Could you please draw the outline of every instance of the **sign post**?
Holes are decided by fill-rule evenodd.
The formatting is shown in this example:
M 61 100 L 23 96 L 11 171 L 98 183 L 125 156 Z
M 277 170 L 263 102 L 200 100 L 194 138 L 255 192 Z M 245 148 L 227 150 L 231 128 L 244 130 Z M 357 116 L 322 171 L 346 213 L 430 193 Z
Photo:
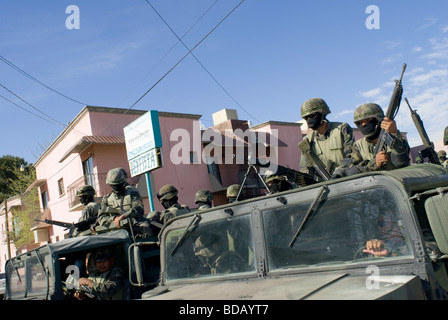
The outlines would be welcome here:
M 154 206 L 150 181 L 149 171 L 150 171 L 163 166 L 161 151 L 162 143 L 159 120 L 158 111 L 152 110 L 146 113 L 134 121 L 124 128 L 124 134 L 126 143 L 127 157 L 129 162 L 130 172 L 132 177 L 145 173 L 151 212 L 154 211 Z

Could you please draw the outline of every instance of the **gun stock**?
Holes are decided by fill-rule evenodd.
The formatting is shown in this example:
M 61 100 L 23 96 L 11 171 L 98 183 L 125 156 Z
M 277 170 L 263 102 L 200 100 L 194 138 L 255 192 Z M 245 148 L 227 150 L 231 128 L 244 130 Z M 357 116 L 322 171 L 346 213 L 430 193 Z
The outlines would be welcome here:
M 425 148 L 419 152 L 422 158 L 428 158 L 429 162 L 437 164 L 440 164 L 436 151 L 434 149 L 434 144 L 430 141 L 423 124 L 423 122 L 417 112 L 411 108 L 410 104 L 407 98 L 404 99 L 410 110 L 412 119 L 417 130 L 419 134 L 423 144 Z
M 402 97 L 403 90 L 402 83 L 402 79 L 407 65 L 404 63 L 401 74 L 400 79 L 395 81 L 395 85 L 389 105 L 387 110 L 384 116 L 390 119 L 393 120 L 399 109 Z M 374 158 L 380 152 L 384 150 L 385 147 L 391 139 L 388 133 L 383 129 L 381 129 L 378 139 L 373 152 Z
M 308 139 L 304 138 L 298 145 L 301 150 L 302 150 L 302 154 L 304 155 L 314 168 L 319 175 L 326 181 L 330 180 L 331 176 L 328 172 L 320 159 L 312 152 L 310 143 L 309 143 Z

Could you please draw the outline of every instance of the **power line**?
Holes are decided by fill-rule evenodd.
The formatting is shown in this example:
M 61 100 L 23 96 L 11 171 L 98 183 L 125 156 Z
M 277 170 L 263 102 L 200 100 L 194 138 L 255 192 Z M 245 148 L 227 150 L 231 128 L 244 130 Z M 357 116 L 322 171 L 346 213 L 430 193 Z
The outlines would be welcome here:
M 53 92 L 67 99 L 79 104 L 86 105 L 88 105 L 82 102 L 81 102 L 70 97 L 52 88 L 34 77 L 20 68 L 4 57 L 0 55 L 0 60 L 7 64 L 9 66 L 23 75 L 28 78 L 44 87 Z
M 257 119 L 251 114 L 243 107 L 238 102 L 223 86 L 211 73 L 197 57 L 191 51 L 191 54 L 199 64 L 209 75 L 214 81 L 237 105 L 251 117 L 258 122 L 262 123 Z M 149 1 L 150 0 L 145 0 L 148 4 L 154 11 L 170 30 L 176 37 L 181 44 L 188 50 L 190 49 L 187 46 L 177 34 L 155 8 Z M 240 4 L 244 1 L 245 0 L 243 0 Z
M 212 33 L 239 7 L 245 0 L 243 0 L 237 5 L 213 28 L 186 54 L 170 69 L 153 85 L 135 102 L 126 110 L 124 111 L 122 115 L 126 114 L 129 111 L 139 102 L 159 83 L 172 71 L 195 49 Z M 51 176 L 46 179 L 50 179 L 57 175 L 64 168 L 69 164 L 77 158 L 73 158 L 73 159 L 69 161 L 61 168 Z M 119 119 L 118 119 L 102 131 L 103 133 L 117 123 Z M 82 150 L 78 153 L 82 153 L 90 147 L 91 143 L 90 143 Z
M 192 48 L 169 70 L 152 86 L 128 109 L 131 109 L 147 95 L 155 86 L 159 83 L 170 73 L 194 50 L 212 33 L 217 29 L 219 25 L 223 22 L 241 5 L 245 0 L 243 0 L 235 6 L 214 28 L 210 31 Z

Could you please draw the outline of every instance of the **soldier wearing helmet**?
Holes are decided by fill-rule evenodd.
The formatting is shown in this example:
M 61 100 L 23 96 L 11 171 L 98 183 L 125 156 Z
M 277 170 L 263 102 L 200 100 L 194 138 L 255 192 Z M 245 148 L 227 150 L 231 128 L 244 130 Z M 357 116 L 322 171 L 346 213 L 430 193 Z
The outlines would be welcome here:
M 438 157 L 440 162 L 443 167 L 447 168 L 448 164 L 447 154 L 445 150 L 441 150 L 439 151 L 438 152 Z
M 354 140 L 352 128 L 347 123 L 331 122 L 326 118 L 331 112 L 326 102 L 320 98 L 313 98 L 304 102 L 301 107 L 301 117 L 306 120 L 308 127 L 312 130 L 303 139 L 308 139 L 311 146 L 311 152 L 319 158 L 326 167 L 327 171 L 332 174 L 346 156 L 351 153 Z M 316 173 L 306 157 L 301 156 L 300 171 L 311 175 L 317 177 Z
M 409 156 L 410 148 L 407 141 L 401 134 L 397 128 L 395 121 L 384 116 L 384 112 L 378 104 L 372 103 L 367 103 L 359 106 L 354 113 L 354 122 L 361 132 L 365 136 L 354 143 L 353 150 L 354 158 L 356 159 L 355 163 L 361 172 L 367 171 L 390 170 L 410 165 L 410 160 Z M 385 151 L 380 151 L 374 159 L 373 152 L 382 128 L 391 136 L 391 142 Z
M 121 225 L 120 222 L 124 220 L 129 219 L 131 225 L 136 231 L 139 237 L 144 237 L 154 234 L 148 221 L 144 216 L 144 208 L 142 199 L 140 194 L 136 188 L 129 185 L 126 181 L 126 176 L 122 168 L 116 168 L 109 170 L 105 182 L 111 187 L 112 192 L 102 198 L 101 209 L 97 221 L 97 225 L 109 227 L 114 226 L 119 229 Z
M 204 210 L 208 209 L 212 207 L 213 195 L 209 190 L 203 189 L 202 190 L 198 190 L 195 195 L 195 202 L 198 206 L 197 210 Z
M 164 224 L 169 220 L 177 216 L 185 214 L 190 212 L 188 206 L 178 204 L 178 191 L 172 184 L 168 184 L 161 187 L 158 192 L 157 197 L 165 209 L 162 213 L 157 212 L 152 215 L 152 219 L 157 220 Z
M 241 193 L 239 197 L 238 196 L 239 190 L 240 190 L 241 186 L 240 184 L 233 184 L 229 186 L 226 191 L 226 196 L 230 204 L 239 200 L 244 200 L 244 198 L 241 191 Z M 238 199 L 236 198 L 238 197 Z
M 77 196 L 80 202 L 84 206 L 81 217 L 78 222 L 78 226 L 71 231 L 71 236 L 75 237 L 79 235 L 80 232 L 84 231 L 89 229 L 92 224 L 94 224 L 97 218 L 100 207 L 100 205 L 94 201 L 94 197 L 96 193 L 95 189 L 89 185 L 85 185 L 80 187 L 77 191 Z
M 266 174 L 265 181 L 269 188 L 269 190 L 271 194 L 280 192 L 292 189 L 292 186 L 290 182 L 288 182 L 285 176 L 275 174 L 277 173 L 270 173 Z

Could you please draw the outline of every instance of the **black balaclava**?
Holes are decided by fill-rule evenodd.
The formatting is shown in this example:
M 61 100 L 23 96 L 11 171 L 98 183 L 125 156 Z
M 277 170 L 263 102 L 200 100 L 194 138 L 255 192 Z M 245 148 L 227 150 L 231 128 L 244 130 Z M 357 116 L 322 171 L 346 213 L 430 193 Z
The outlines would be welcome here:
M 375 118 L 370 121 L 362 125 L 358 125 L 358 127 L 362 134 L 370 141 L 372 141 L 379 137 L 380 129 L 379 121 Z
M 318 129 L 321 125 L 323 121 L 324 117 L 323 117 L 322 113 L 319 112 L 314 118 L 308 117 L 306 120 L 308 127 L 314 130 Z
M 161 201 L 162 206 L 166 209 L 170 208 L 172 206 L 178 202 L 178 198 L 179 197 L 175 196 L 170 199 L 165 199 Z

